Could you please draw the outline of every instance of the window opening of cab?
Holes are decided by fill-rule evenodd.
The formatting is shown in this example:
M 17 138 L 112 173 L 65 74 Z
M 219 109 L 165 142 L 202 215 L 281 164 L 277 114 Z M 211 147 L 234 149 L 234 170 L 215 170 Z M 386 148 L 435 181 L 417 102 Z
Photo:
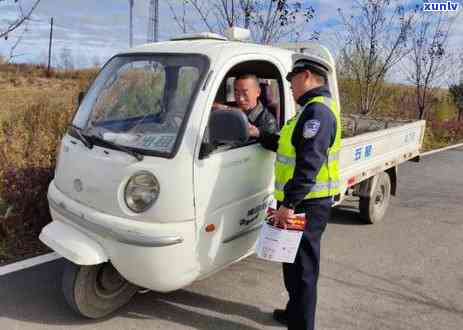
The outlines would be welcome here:
M 175 147 L 182 135 L 192 105 L 207 70 L 208 62 L 206 58 L 200 55 L 182 54 L 133 54 L 114 57 L 101 72 L 93 84 L 73 121 L 73 125 L 82 128 L 86 135 L 128 147 L 147 154 L 172 157 Z
M 278 129 L 280 129 L 284 120 L 284 88 L 281 74 L 277 67 L 271 62 L 259 60 L 261 61 L 247 61 L 236 65 L 230 69 L 223 79 L 221 84 L 216 94 L 214 104 L 225 105 L 229 107 L 238 109 L 234 94 L 234 82 L 237 76 L 250 74 L 258 77 L 261 89 L 261 95 L 258 100 L 265 105 L 270 112 L 277 119 Z M 221 144 L 219 150 L 245 146 L 257 142 L 252 140 L 250 142 L 238 145 L 228 145 Z M 204 141 L 208 141 L 207 130 Z M 264 87 L 271 89 L 269 90 L 264 90 Z M 271 100 L 265 97 L 271 97 Z M 267 95 L 263 94 L 267 91 Z

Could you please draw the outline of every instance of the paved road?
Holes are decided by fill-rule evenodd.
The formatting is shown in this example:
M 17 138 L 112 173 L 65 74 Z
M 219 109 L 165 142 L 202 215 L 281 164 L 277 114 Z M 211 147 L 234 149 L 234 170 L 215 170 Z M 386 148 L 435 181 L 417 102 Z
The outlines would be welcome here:
M 400 167 L 399 198 L 395 198 L 384 223 L 372 226 L 360 223 L 354 210 L 337 211 L 327 230 L 323 243 L 318 313 L 318 329 L 463 329 L 463 147 L 426 157 L 420 164 L 408 163 Z M 60 276 L 62 261 L 56 261 L 0 278 L 0 329 L 108 329 L 112 330 L 123 329 L 243 329 L 280 329 L 269 317 L 273 308 L 284 306 L 286 295 L 282 285 L 279 265 L 266 262 L 251 257 L 209 278 L 177 292 L 169 294 L 150 293 L 138 296 L 113 318 L 97 322 L 83 320 L 75 316 L 66 306 L 60 291 Z

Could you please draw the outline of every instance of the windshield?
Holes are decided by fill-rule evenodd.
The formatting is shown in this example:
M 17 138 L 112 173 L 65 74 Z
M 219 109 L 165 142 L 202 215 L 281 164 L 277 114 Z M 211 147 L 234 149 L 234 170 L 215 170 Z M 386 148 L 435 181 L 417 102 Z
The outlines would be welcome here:
M 200 82 L 206 70 L 207 59 L 199 55 L 175 55 L 155 54 L 153 55 L 127 55 L 114 57 L 103 69 L 88 92 L 73 121 L 73 125 L 80 128 L 86 136 L 95 136 L 110 142 L 150 153 L 171 155 L 185 123 Z

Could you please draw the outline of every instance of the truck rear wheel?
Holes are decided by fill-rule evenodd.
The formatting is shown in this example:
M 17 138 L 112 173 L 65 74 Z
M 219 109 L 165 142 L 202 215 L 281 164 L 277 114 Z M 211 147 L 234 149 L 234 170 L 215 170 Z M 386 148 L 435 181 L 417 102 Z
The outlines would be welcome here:
M 64 296 L 70 307 L 76 312 L 82 316 L 93 319 L 101 318 L 115 311 L 130 301 L 137 291 L 137 287 L 126 280 L 118 273 L 111 263 L 107 262 L 102 264 L 89 266 L 82 266 L 70 262 L 66 263 L 63 275 L 62 287 Z
M 391 182 L 390 178 L 388 174 L 382 171 L 378 176 L 375 188 L 370 197 L 360 197 L 359 204 L 360 215 L 362 219 L 366 221 L 367 223 L 372 224 L 382 221 L 385 215 L 387 209 L 389 205 L 391 196 Z

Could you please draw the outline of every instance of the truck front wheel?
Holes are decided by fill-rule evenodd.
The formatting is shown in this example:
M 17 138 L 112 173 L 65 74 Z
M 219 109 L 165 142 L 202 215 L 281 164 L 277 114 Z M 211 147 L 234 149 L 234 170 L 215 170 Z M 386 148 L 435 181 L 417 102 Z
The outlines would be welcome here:
M 360 215 L 362 219 L 366 221 L 367 223 L 372 224 L 382 221 L 385 215 L 387 209 L 389 205 L 391 196 L 391 181 L 389 175 L 385 172 L 381 172 L 378 176 L 376 184 L 373 192 L 369 195 L 372 197 L 360 197 L 359 204 Z
M 111 263 L 107 262 L 102 264 L 89 266 L 81 266 L 67 261 L 64 269 L 62 285 L 63 293 L 68 304 L 73 310 L 82 316 L 93 319 L 101 318 L 115 311 L 130 301 L 137 291 L 137 287 L 126 280 L 118 273 Z

